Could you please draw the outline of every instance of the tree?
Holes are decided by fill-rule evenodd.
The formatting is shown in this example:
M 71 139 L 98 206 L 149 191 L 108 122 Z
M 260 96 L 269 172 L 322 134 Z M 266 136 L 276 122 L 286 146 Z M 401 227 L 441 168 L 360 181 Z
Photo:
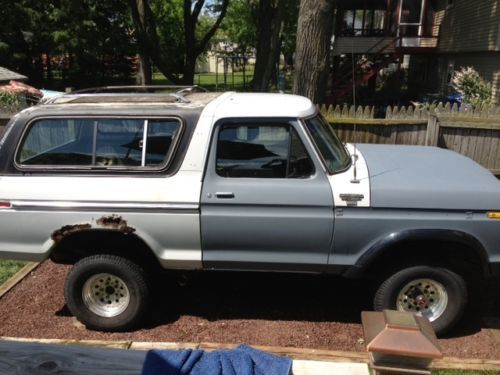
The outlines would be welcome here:
M 295 47 L 296 24 L 298 11 L 298 0 L 232 0 L 228 9 L 228 13 L 222 25 L 223 37 L 235 44 L 237 53 L 249 54 L 255 50 L 256 60 L 253 87 L 253 91 L 268 91 L 271 82 L 276 79 L 279 56 L 282 51 L 286 59 L 290 61 Z
M 96 0 L 6 0 L 5 7 L 0 7 L 0 64 L 27 75 L 31 83 L 45 87 L 58 88 L 62 86 L 73 86 L 80 87 L 118 82 L 122 83 L 130 79 L 133 65 L 131 58 L 135 53 L 129 33 L 129 9 L 121 0 L 100 1 Z M 56 81 L 55 74 L 56 70 L 62 79 Z
M 258 12 L 258 29 L 256 51 L 256 60 L 253 83 L 253 90 L 259 92 L 264 92 L 268 91 L 271 78 L 275 71 L 280 52 L 280 32 L 281 32 L 285 1 L 283 0 L 260 0 Z
M 298 19 L 295 64 L 295 75 L 293 89 L 293 93 L 308 97 L 315 103 L 321 103 L 325 96 L 329 64 L 329 56 L 334 16 L 334 5 L 333 0 L 301 0 Z
M 257 32 L 257 13 L 259 5 L 259 0 L 231 0 L 227 10 L 227 14 L 222 23 L 218 33 L 219 38 L 222 40 L 228 41 L 234 45 L 234 52 L 240 54 L 253 54 L 256 46 Z
M 176 84 L 184 84 L 189 85 L 193 84 L 197 58 L 206 51 L 209 42 L 219 27 L 226 14 L 229 0 L 221 0 L 205 7 L 205 0 L 175 0 L 169 1 L 153 0 L 129 0 L 133 20 L 135 27 L 135 34 L 141 49 L 144 53 L 149 55 L 156 66 L 169 80 Z M 182 33 L 169 32 L 174 28 L 179 28 L 179 9 L 182 9 Z M 206 7 L 205 14 L 210 14 L 214 21 L 207 27 L 202 11 Z M 179 47 L 174 52 L 172 46 Z M 166 18 L 157 16 L 166 14 Z M 182 35 L 183 39 L 179 39 L 178 35 Z M 199 29 L 205 29 L 202 33 Z M 169 49 L 174 53 L 168 53 Z M 173 19 L 172 23 L 167 21 Z

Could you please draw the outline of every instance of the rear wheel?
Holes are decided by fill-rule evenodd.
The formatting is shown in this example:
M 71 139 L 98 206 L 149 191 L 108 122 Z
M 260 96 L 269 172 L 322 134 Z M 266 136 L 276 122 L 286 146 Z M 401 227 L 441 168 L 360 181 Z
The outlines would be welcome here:
M 67 305 L 73 315 L 90 329 L 109 331 L 117 331 L 130 329 L 138 323 L 147 306 L 149 292 L 145 279 L 144 271 L 136 264 L 124 258 L 111 255 L 95 255 L 83 259 L 76 263 L 66 279 L 65 294 Z
M 374 303 L 375 310 L 391 309 L 415 313 L 417 315 L 425 317 L 431 322 L 436 334 L 441 335 L 450 330 L 458 321 L 464 312 L 467 301 L 467 289 L 463 278 L 457 274 L 445 268 L 422 266 L 416 266 L 403 269 L 386 279 L 380 286 L 375 294 Z

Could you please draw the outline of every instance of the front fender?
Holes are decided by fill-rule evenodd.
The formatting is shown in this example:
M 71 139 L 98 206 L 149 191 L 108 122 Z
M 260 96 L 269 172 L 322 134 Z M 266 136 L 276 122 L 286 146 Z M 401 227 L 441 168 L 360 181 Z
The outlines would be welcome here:
M 414 242 L 437 242 L 454 244 L 458 244 L 466 247 L 473 251 L 479 258 L 483 275 L 488 276 L 491 274 L 487 253 L 484 247 L 479 240 L 470 234 L 459 230 L 433 229 L 413 229 L 392 233 L 381 239 L 376 242 L 361 255 L 353 266 L 348 269 L 343 275 L 350 278 L 356 278 L 361 276 L 376 260 L 385 255 L 393 248 L 404 243 Z

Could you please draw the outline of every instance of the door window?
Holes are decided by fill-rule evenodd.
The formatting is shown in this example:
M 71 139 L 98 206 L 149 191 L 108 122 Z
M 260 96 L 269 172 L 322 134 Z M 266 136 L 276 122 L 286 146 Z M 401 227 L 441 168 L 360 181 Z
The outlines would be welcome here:
M 307 178 L 314 173 L 313 164 L 295 130 L 288 125 L 277 125 L 246 124 L 242 125 L 223 125 L 219 132 L 217 144 L 216 170 L 218 175 L 225 177 L 279 178 Z

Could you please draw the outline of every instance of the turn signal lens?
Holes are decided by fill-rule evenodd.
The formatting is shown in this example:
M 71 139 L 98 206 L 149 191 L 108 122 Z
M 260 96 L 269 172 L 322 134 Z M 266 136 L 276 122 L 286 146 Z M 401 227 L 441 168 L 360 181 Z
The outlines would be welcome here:
M 0 201 L 0 209 L 5 208 L 10 208 L 12 207 L 11 202 L 5 201 Z
M 493 219 L 500 219 L 500 212 L 488 212 L 487 215 L 488 218 Z

